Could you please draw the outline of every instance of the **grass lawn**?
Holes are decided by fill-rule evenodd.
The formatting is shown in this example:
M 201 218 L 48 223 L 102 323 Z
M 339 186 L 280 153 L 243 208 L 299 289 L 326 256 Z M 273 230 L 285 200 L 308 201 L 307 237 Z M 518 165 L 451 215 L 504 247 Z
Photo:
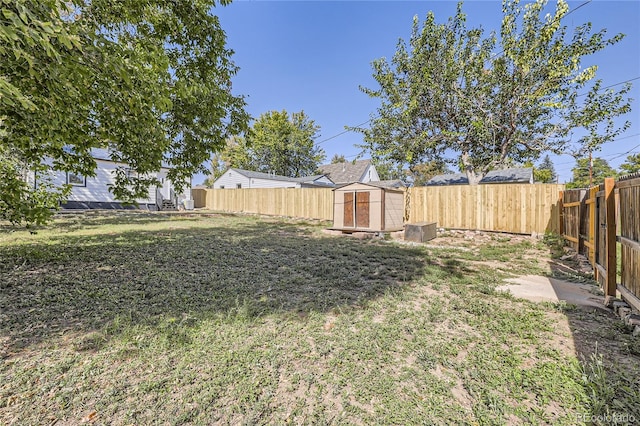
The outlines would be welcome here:
M 480 234 L 443 236 L 426 246 L 323 235 L 321 224 L 289 220 L 225 215 L 202 216 L 117 213 L 110 215 L 65 216 L 37 235 L 0 228 L 0 424 L 197 424 L 579 424 L 616 415 L 632 415 L 640 422 L 640 345 L 610 313 L 561 304 L 534 304 L 494 291 L 504 278 L 519 274 L 552 274 L 549 247 L 525 237 Z

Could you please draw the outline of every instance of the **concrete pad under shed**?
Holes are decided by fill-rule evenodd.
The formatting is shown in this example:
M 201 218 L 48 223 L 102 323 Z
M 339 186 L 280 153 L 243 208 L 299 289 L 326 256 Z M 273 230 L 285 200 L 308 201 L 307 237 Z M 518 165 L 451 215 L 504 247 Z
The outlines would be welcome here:
M 496 290 L 510 292 L 513 296 L 535 302 L 544 302 L 542 301 L 555 302 L 564 301 L 573 305 L 593 307 L 602 309 L 606 309 L 604 305 L 604 296 L 600 296 L 593 293 L 595 286 L 587 284 L 575 283 L 557 279 L 533 275 L 529 275 L 505 280 L 507 284 L 497 287 Z

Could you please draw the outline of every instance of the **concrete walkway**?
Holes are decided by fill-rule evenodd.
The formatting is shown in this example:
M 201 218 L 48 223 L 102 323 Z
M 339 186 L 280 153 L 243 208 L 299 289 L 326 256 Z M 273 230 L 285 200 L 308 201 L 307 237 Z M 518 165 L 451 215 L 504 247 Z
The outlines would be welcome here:
M 513 294 L 513 296 L 535 302 L 540 302 L 544 301 L 555 302 L 564 301 L 568 303 L 580 306 L 585 306 L 606 309 L 604 305 L 604 297 L 595 293 L 599 290 L 595 285 L 575 283 L 557 279 L 533 275 L 529 275 L 505 280 L 506 284 L 498 287 L 496 290 L 501 291 L 507 291 Z

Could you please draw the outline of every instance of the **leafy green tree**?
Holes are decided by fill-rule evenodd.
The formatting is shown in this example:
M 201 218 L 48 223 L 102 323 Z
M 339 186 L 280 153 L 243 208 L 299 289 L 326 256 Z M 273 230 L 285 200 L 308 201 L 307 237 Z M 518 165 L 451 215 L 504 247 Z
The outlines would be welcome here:
M 202 167 L 212 153 L 224 147 L 226 137 L 245 131 L 248 120 L 244 99 L 231 93 L 231 78 L 237 72 L 217 17 L 210 12 L 216 0 L 167 2 L 162 0 L 124 0 L 116 2 L 109 0 L 0 0 L 0 116 L 3 171 L 17 170 L 11 163 L 38 173 L 46 169 L 95 176 L 96 164 L 91 155 L 92 148 L 110 148 L 113 158 L 138 172 L 132 176 L 123 168 L 117 170 L 112 191 L 117 198 L 127 202 L 144 197 L 150 184 L 159 184 L 152 176 L 164 162 L 174 166 L 168 176 L 178 187 Z M 15 210 L 2 215 L 16 223 L 29 220 L 25 205 L 12 204 L 2 207 Z M 11 185 L 14 200 L 28 199 L 34 187 L 27 185 Z M 16 171 L 10 179 L 20 179 L 20 173 Z M 58 192 L 62 196 L 65 188 L 59 187 Z
M 629 155 L 624 163 L 620 165 L 621 174 L 629 174 L 636 173 L 640 172 L 640 153 L 636 154 Z
M 270 111 L 261 115 L 247 133 L 246 138 L 236 137 L 228 141 L 227 146 L 222 156 L 229 166 L 243 169 L 264 172 L 271 172 L 281 176 L 298 177 L 314 174 L 325 157 L 324 151 L 314 144 L 320 128 L 303 111 L 290 114 L 284 111 Z
M 534 167 L 534 179 L 536 182 L 547 183 L 555 183 L 557 179 L 557 175 L 553 163 L 550 158 L 549 155 L 545 155 L 542 161 L 538 166 L 539 167 Z
M 592 32 L 590 24 L 578 25 L 571 36 L 561 21 L 569 11 L 567 2 L 559 0 L 554 12 L 543 16 L 547 0 L 539 0 L 522 7 L 517 0 L 505 0 L 502 5 L 504 14 L 499 37 L 494 32 L 486 36 L 481 28 L 468 28 L 460 3 L 456 15 L 445 24 L 438 24 L 431 12 L 423 23 L 415 17 L 409 42 L 401 40 L 391 61 L 382 58 L 373 62 L 373 76 L 379 85 L 378 89 L 360 88 L 365 93 L 382 101 L 368 128 L 351 128 L 364 134 L 363 148 L 388 161 L 410 166 L 444 158 L 445 154 L 453 152 L 458 156 L 449 163 L 461 165 L 471 184 L 477 184 L 486 173 L 501 166 L 508 159 L 521 163 L 539 158 L 544 151 L 561 152 L 569 149 L 571 130 L 584 128 L 586 136 L 577 141 L 580 151 L 591 150 L 621 133 L 629 124 L 615 125 L 614 118 L 631 110 L 629 101 L 625 96 L 631 86 L 626 85 L 617 91 L 602 89 L 601 80 L 594 80 L 597 66 L 581 67 L 583 58 L 619 41 L 622 35 L 606 38 L 606 30 Z M 589 88 L 586 98 L 577 96 Z
M 391 162 L 385 161 L 382 159 L 374 157 L 370 160 L 375 167 L 380 180 L 393 180 L 400 179 L 404 181 L 406 177 L 406 174 L 401 165 L 395 164 Z
M 213 155 L 210 165 L 210 173 L 203 183 L 206 187 L 213 187 L 214 182 L 229 168 L 228 164 L 224 157 L 224 150 Z
M 331 164 L 342 163 L 346 163 L 346 159 L 344 155 L 340 155 L 336 153 L 331 159 Z
M 576 160 L 576 166 L 572 169 L 573 177 L 571 181 L 567 184 L 567 188 L 586 188 L 590 186 L 590 165 L 589 158 L 581 158 Z M 606 160 L 597 157 L 593 159 L 593 165 L 591 169 L 592 179 L 592 185 L 598 185 L 604 183 L 604 179 L 610 177 L 616 177 L 616 171 L 610 166 Z
M 15 224 L 24 222 L 28 230 L 34 225 L 42 225 L 50 218 L 52 209 L 56 209 L 62 199 L 66 197 L 70 189 L 68 185 L 61 187 L 55 187 L 48 178 L 44 171 L 41 171 L 38 181 L 38 185 L 34 187 L 36 172 L 29 169 L 16 152 L 10 152 L 0 145 L 0 220 L 5 220 Z

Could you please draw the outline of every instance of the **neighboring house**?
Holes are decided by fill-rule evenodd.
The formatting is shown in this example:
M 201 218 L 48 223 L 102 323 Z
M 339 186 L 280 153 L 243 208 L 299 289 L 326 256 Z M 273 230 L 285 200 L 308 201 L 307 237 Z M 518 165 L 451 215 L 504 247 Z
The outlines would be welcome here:
M 352 162 L 333 163 L 320 166 L 320 172 L 322 173 L 332 180 L 337 185 L 355 182 L 359 182 L 363 183 L 380 181 L 376 168 L 369 159 Z
M 213 185 L 213 189 L 232 189 L 255 188 L 306 188 L 333 187 L 334 183 L 326 175 L 318 175 L 295 178 L 266 173 L 244 170 L 242 169 L 230 168 L 217 179 Z
M 116 162 L 112 160 L 108 150 L 104 149 L 92 149 L 92 155 L 97 165 L 95 177 L 87 177 L 69 172 L 53 171 L 51 177 L 51 182 L 56 185 L 71 184 L 71 192 L 66 203 L 61 204 L 63 208 L 76 209 L 93 209 L 97 208 L 106 209 L 135 208 L 135 206 L 125 205 L 121 200 L 117 200 L 108 188 L 115 183 L 115 172 L 117 168 L 127 168 L 126 164 Z M 162 167 L 156 176 L 160 183 L 160 187 L 149 186 L 148 197 L 136 200 L 139 208 L 151 210 L 170 210 L 178 208 L 186 200 L 190 200 L 190 181 L 184 188 L 182 193 L 177 193 L 172 182 L 167 177 L 170 167 Z M 130 169 L 131 174 L 136 172 Z
M 533 168 L 509 168 L 511 169 L 496 170 L 489 172 L 481 179 L 480 184 L 502 184 L 525 183 L 534 184 L 533 172 Z M 468 179 L 466 174 L 446 174 L 436 176 L 426 182 L 425 186 L 463 185 L 468 185 Z

